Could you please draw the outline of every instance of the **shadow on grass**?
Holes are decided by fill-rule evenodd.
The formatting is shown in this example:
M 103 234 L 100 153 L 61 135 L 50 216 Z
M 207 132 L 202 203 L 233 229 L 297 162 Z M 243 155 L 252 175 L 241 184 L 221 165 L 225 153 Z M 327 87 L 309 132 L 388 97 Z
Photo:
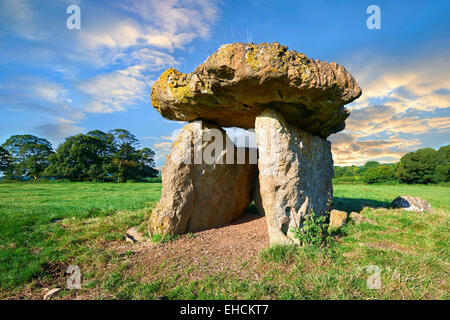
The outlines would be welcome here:
M 370 199 L 356 198 L 349 198 L 333 197 L 333 208 L 338 210 L 345 211 L 349 213 L 353 211 L 360 212 L 364 207 L 377 208 L 387 208 L 390 204 L 387 202 L 379 201 Z

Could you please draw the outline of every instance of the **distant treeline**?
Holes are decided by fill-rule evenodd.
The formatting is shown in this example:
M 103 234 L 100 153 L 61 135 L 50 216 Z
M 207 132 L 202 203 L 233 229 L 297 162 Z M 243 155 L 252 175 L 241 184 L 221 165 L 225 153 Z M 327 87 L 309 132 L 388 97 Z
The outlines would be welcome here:
M 363 166 L 335 166 L 334 169 L 335 182 L 352 183 L 356 182 L 375 183 L 400 183 L 417 184 L 440 183 L 449 182 L 450 156 L 450 145 L 440 147 L 437 151 L 431 148 L 420 149 L 414 152 L 408 153 L 403 156 L 398 163 L 392 164 L 381 164 L 375 161 L 369 161 Z
M 80 134 L 68 137 L 55 151 L 48 140 L 31 135 L 13 135 L 0 146 L 0 171 L 5 175 L 4 180 L 29 178 L 36 179 L 43 177 L 54 179 L 68 179 L 74 181 L 106 181 L 125 182 L 129 180 L 140 180 L 150 177 L 154 177 L 159 173 L 154 167 L 155 152 L 147 147 L 139 149 L 139 140 L 127 130 L 121 129 L 114 129 L 105 133 L 99 130 L 90 131 L 86 134 Z
M 158 172 L 154 167 L 155 152 L 148 147 L 139 149 L 139 141 L 132 133 L 123 129 L 114 129 L 105 133 L 99 130 L 90 131 L 86 134 L 80 134 L 68 137 L 54 152 L 51 144 L 48 140 L 31 135 L 13 135 L 0 146 L 0 170 L 5 176 L 3 180 L 20 179 L 37 179 L 43 177 L 54 179 L 68 179 L 74 181 L 106 181 L 125 182 L 129 180 L 142 180 L 157 176 Z M 395 164 L 381 164 L 375 161 L 369 161 L 363 166 L 334 166 L 335 182 L 352 183 L 356 182 L 373 183 L 404 183 L 413 184 L 442 183 L 449 182 L 449 168 L 450 144 L 436 150 L 429 148 L 420 149 L 414 152 L 406 154 Z

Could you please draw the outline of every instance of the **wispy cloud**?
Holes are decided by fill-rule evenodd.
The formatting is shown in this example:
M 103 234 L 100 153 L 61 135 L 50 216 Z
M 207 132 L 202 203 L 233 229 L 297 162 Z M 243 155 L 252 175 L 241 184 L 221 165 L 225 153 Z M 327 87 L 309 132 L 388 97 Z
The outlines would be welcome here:
M 158 168 L 160 168 L 163 164 L 166 157 L 170 152 L 172 143 L 165 141 L 167 142 L 163 142 L 155 143 L 152 147 L 155 153 L 155 163 Z
M 59 104 L 70 103 L 69 91 L 60 85 L 50 80 L 44 78 L 31 76 L 20 76 L 16 77 L 10 78 L 11 81 L 0 83 L 0 99 L 5 97 L 18 98 L 17 102 L 22 99 L 42 101 L 46 103 Z
M 428 112 L 423 113 L 420 117 L 415 114 L 416 109 L 409 109 L 404 112 L 396 112 L 395 107 L 384 105 L 367 106 L 361 109 L 354 110 L 348 120 L 346 127 L 346 131 L 359 137 L 363 137 L 380 134 L 382 133 L 388 135 L 403 133 L 405 134 L 416 135 L 427 133 L 436 130 L 442 130 L 450 127 L 450 117 L 428 117 L 425 115 L 432 116 L 432 113 Z
M 441 108 L 446 108 L 450 107 L 449 101 L 450 81 L 450 68 L 448 62 L 450 59 L 450 51 L 444 50 L 445 51 L 423 56 L 415 56 L 401 60 L 388 57 L 378 57 L 371 59 L 365 58 L 364 62 L 359 65 L 354 65 L 349 68 L 355 71 L 352 71 L 363 89 L 363 95 L 351 105 L 351 109 L 359 109 L 381 102 L 386 105 L 393 108 L 395 112 L 403 112 L 411 108 L 419 110 L 430 111 Z M 350 66 L 354 63 L 350 62 Z
M 36 40 L 45 37 L 45 31 L 39 28 L 35 13 L 37 8 L 36 7 L 37 2 L 33 3 L 27 0 L 17 0 L 11 1 L 5 0 L 7 1 L 0 1 L 0 15 L 3 25 L 9 25 L 8 32 L 30 40 Z
M 90 67 L 92 75 L 81 83 L 74 82 L 68 89 L 73 94 L 79 89 L 85 96 L 83 109 L 87 112 L 100 113 L 110 113 L 124 110 L 138 103 L 148 99 L 148 91 L 158 74 L 156 72 L 166 67 L 179 65 L 173 54 L 173 49 L 183 49 L 185 45 L 198 38 L 208 38 L 211 28 L 218 16 L 219 10 L 216 2 L 197 0 L 129 0 L 118 3 L 106 1 L 90 2 L 80 1 L 82 16 L 82 29 L 75 31 L 70 31 L 65 28 L 65 9 L 69 3 L 65 1 L 50 1 L 37 4 L 32 0 L 0 1 L 0 27 L 10 36 L 32 41 L 21 45 L 27 51 L 27 55 L 15 55 L 13 50 L 1 53 L 2 60 L 26 64 L 36 56 L 40 57 L 39 65 L 61 75 L 65 80 L 74 80 L 77 70 L 67 66 L 83 64 Z M 55 12 L 61 12 L 61 19 L 56 19 Z M 52 48 L 46 51 L 42 48 Z
M 388 163 L 397 161 L 407 152 L 409 152 L 420 146 L 421 142 L 417 139 L 402 139 L 394 137 L 389 137 L 388 139 L 368 140 L 358 141 L 356 137 L 350 134 L 340 133 L 330 137 L 330 141 L 332 142 L 332 152 L 335 165 L 361 165 L 368 161 L 373 160 Z
M 375 57 L 368 59 L 366 54 L 361 62 L 348 62 L 349 68 L 363 90 L 362 96 L 349 106 L 351 110 L 351 114 L 347 121 L 345 131 L 331 136 L 333 155 L 336 165 L 362 164 L 370 160 L 377 160 L 381 162 L 396 162 L 407 152 L 419 147 L 423 147 L 419 136 L 434 133 L 445 133 L 450 131 L 450 117 L 443 115 L 443 111 L 450 109 L 450 69 L 447 64 L 450 59 L 450 51 L 425 56 L 419 55 L 403 59 L 387 57 Z
M 149 88 L 145 78 L 139 71 L 134 70 L 134 66 L 126 69 L 115 71 L 110 73 L 97 76 L 84 82 L 79 85 L 79 89 L 83 92 L 88 95 L 85 111 L 95 113 L 110 113 L 119 111 L 123 111 L 128 107 L 132 106 L 138 102 L 147 99 Z
M 62 118 L 59 118 L 56 123 L 51 123 L 40 125 L 35 127 L 34 130 L 40 134 L 46 137 L 51 137 L 52 140 L 58 142 L 56 143 L 62 142 L 63 139 L 69 136 L 83 132 L 84 128 L 77 125 L 76 126 L 76 122 Z

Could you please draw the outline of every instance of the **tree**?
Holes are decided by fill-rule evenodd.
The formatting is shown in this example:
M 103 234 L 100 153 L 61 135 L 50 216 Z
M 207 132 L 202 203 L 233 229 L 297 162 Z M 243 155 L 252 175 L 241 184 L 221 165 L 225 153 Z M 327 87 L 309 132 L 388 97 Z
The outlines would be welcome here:
M 89 136 L 102 140 L 105 144 L 106 145 L 106 149 L 104 150 L 104 154 L 102 154 L 102 156 L 107 157 L 112 157 L 113 155 L 117 150 L 116 151 L 116 146 L 114 142 L 114 137 L 112 134 L 103 132 L 103 131 L 98 130 L 94 130 L 89 132 L 85 135 Z
M 11 136 L 0 148 L 0 170 L 7 175 L 25 175 L 37 178 L 41 175 L 64 178 L 79 181 L 88 179 L 101 180 L 109 180 L 113 179 L 118 182 L 125 182 L 130 179 L 138 179 L 155 176 L 158 172 L 154 168 L 154 161 L 155 153 L 149 148 L 137 149 L 139 142 L 137 138 L 127 130 L 121 129 L 117 129 L 106 132 L 95 130 L 91 131 L 86 134 L 80 134 L 66 138 L 64 142 L 59 146 L 54 154 L 49 141 L 30 135 Z
M 396 175 L 402 182 L 409 183 L 429 183 L 436 182 L 435 168 L 442 163 L 442 161 L 437 150 L 429 148 L 424 148 L 411 153 L 405 154 L 400 160 L 397 166 Z
M 364 166 L 358 168 L 357 172 L 359 173 L 357 174 L 363 175 L 368 170 L 374 167 L 376 167 L 380 165 L 380 163 L 376 161 L 367 161 Z
M 105 170 L 106 159 L 103 155 L 106 153 L 107 145 L 104 140 L 88 135 L 79 134 L 68 138 L 57 148 L 56 153 L 50 157 L 50 165 L 46 171 L 47 175 L 66 178 L 73 180 L 81 181 L 84 179 L 102 179 L 108 174 Z
M 11 175 L 13 169 L 12 166 L 12 160 L 11 156 L 8 151 L 4 148 L 0 146 L 0 172 L 2 172 L 6 175 Z
M 117 150 L 119 150 L 124 147 L 129 147 L 133 149 L 137 147 L 139 143 L 138 139 L 132 134 L 128 131 L 124 129 L 113 129 L 115 130 L 111 130 L 106 133 L 112 137 L 112 142 L 115 146 Z
M 439 163 L 436 167 L 435 170 L 435 180 L 438 182 L 446 182 L 450 181 L 450 145 L 449 145 L 441 147 L 438 151 Z
M 48 159 L 53 152 L 51 144 L 48 140 L 31 135 L 13 135 L 1 146 L 8 151 L 11 156 L 12 166 L 11 174 L 19 176 L 26 175 L 24 176 L 32 177 L 36 179 L 41 176 L 46 167 L 48 167 L 49 163 Z
M 395 176 L 394 165 L 382 165 L 379 164 L 371 166 L 364 172 L 363 177 L 364 182 L 371 184 L 374 183 L 382 183 L 395 180 Z
M 440 157 L 446 161 L 450 161 L 450 145 L 446 145 L 448 146 L 443 146 L 438 149 L 438 154 L 439 152 Z
M 138 161 L 140 164 L 140 176 L 145 177 L 152 177 L 156 176 L 158 172 L 154 167 L 154 162 L 155 152 L 149 148 L 146 147 L 138 151 Z
M 114 138 L 112 143 L 116 151 L 113 156 L 112 163 L 113 164 L 112 169 L 113 174 L 117 181 L 118 182 L 125 182 L 130 179 L 135 178 L 139 176 L 139 170 L 140 166 L 138 160 L 138 156 L 136 148 L 139 143 L 137 138 L 132 134 L 128 131 L 123 129 L 114 129 L 107 132 Z

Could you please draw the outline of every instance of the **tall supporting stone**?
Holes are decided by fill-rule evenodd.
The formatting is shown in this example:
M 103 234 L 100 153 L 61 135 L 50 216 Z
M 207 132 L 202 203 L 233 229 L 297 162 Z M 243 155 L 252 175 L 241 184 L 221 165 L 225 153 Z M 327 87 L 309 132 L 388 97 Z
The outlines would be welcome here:
M 256 164 L 248 164 L 248 154 L 244 164 L 238 160 L 238 154 L 237 149 L 221 127 L 211 124 L 198 122 L 185 125 L 179 133 L 172 145 L 172 149 L 165 161 L 162 171 L 162 197 L 156 208 L 152 211 L 149 227 L 149 234 L 159 234 L 164 235 L 198 231 L 223 225 L 236 219 L 247 209 L 251 202 L 251 194 L 253 183 L 257 170 Z M 213 144 L 213 142 L 223 140 L 218 144 Z
M 271 244 L 278 243 L 290 243 L 293 239 L 291 228 L 299 226 L 300 218 L 311 211 L 322 216 L 329 209 L 332 199 L 332 189 L 333 163 L 330 142 L 325 139 L 315 136 L 287 123 L 279 112 L 271 109 L 266 109 L 256 118 L 255 127 L 259 152 L 258 164 L 260 191 L 262 198 L 262 204 L 265 212 Z

